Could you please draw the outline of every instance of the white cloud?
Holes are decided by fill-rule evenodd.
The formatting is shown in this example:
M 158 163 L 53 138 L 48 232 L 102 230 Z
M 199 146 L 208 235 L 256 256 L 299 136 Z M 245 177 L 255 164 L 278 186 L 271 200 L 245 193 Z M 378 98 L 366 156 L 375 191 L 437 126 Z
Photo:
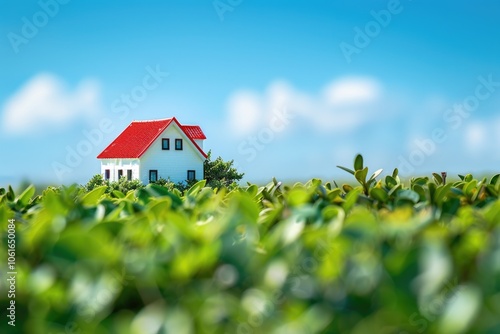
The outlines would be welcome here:
M 258 126 L 259 118 L 260 120 L 262 110 L 260 98 L 259 96 L 251 92 L 241 91 L 232 95 L 228 103 L 230 128 L 235 134 L 251 132 L 254 128 Z
M 474 122 L 476 123 L 469 124 L 465 130 L 465 134 L 464 139 L 465 141 L 465 145 L 469 152 L 473 153 L 484 149 L 487 142 L 487 135 L 489 132 L 488 126 L 478 122 Z
M 325 99 L 330 105 L 349 104 L 355 104 L 363 102 L 368 102 L 377 99 L 380 94 L 381 90 L 380 84 L 373 79 L 360 77 L 346 77 L 331 83 L 325 88 L 323 92 Z
M 73 91 L 69 90 L 61 79 L 49 73 L 41 73 L 32 78 L 13 95 L 6 102 L 3 107 L 2 126 L 5 132 L 11 134 L 17 134 L 38 133 L 63 127 L 79 119 L 93 119 L 100 111 L 100 89 L 97 82 L 90 80 L 81 81 Z
M 466 149 L 468 153 L 472 155 L 483 154 L 497 150 L 498 146 L 500 143 L 500 117 L 493 117 L 482 121 L 475 121 L 467 125 L 463 134 L 463 145 Z
M 336 131 L 345 133 L 355 129 L 381 114 L 377 107 L 382 95 L 382 87 L 375 79 L 366 77 L 343 77 L 329 83 L 316 94 L 307 93 L 296 89 L 286 81 L 276 81 L 270 84 L 264 93 L 259 93 L 246 90 L 238 91 L 231 95 L 227 103 L 228 125 L 235 134 L 243 136 L 249 134 L 254 133 L 260 128 L 267 126 L 277 110 L 286 109 L 296 117 L 294 123 L 308 124 L 319 131 Z

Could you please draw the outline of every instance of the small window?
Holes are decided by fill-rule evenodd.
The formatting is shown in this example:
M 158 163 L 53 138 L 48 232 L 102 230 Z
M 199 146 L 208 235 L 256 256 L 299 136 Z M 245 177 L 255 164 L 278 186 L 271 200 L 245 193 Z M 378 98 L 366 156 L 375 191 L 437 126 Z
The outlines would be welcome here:
M 118 181 L 122 176 L 123 178 L 123 171 L 124 170 L 120 169 L 118 171 Z
M 169 142 L 170 144 L 170 142 L 168 138 L 162 138 L 162 150 L 169 150 L 170 148 Z
M 132 170 L 127 170 L 127 180 L 130 181 L 132 180 Z
M 109 180 L 110 178 L 110 169 L 106 169 L 104 174 L 105 174 L 104 176 L 105 180 Z
M 195 170 L 188 170 L 187 173 L 187 180 L 190 181 L 191 181 L 196 179 L 196 175 Z
M 149 173 L 149 181 L 152 182 L 156 182 L 158 179 L 158 171 L 156 170 L 150 170 Z
M 183 148 L 183 144 L 182 139 L 175 139 L 175 149 L 178 150 L 182 150 Z

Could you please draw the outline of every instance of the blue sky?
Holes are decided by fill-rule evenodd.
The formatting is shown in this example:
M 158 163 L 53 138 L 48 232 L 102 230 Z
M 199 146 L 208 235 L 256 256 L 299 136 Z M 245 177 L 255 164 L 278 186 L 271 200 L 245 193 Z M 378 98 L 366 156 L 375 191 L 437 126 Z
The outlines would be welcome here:
M 452 173 L 500 172 L 500 38 L 499 3 L 495 1 L 358 1 L 351 3 L 336 1 L 249 0 L 191 1 L 102 1 L 63 0 L 16 1 L 0 0 L 0 77 L 0 184 L 16 183 L 23 179 L 48 183 L 83 183 L 100 170 L 96 155 L 133 120 L 177 117 L 181 123 L 201 125 L 207 137 L 205 148 L 227 160 L 234 159 L 248 182 L 265 182 L 274 176 L 286 180 L 306 180 L 314 176 L 328 180 L 345 176 L 335 165 L 351 165 L 355 154 L 362 153 L 369 167 L 390 172 L 396 166 L 406 175 L 445 171 Z

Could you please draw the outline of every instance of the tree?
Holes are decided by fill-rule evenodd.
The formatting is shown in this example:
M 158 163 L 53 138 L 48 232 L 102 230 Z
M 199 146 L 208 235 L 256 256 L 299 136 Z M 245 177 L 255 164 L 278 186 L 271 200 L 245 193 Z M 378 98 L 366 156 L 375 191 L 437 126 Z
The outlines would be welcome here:
M 211 150 L 207 153 L 207 158 L 204 163 L 204 177 L 207 182 L 206 185 L 215 188 L 220 188 L 224 187 L 228 188 L 236 186 L 236 182 L 242 179 L 245 173 L 239 173 L 233 165 L 234 159 L 226 162 L 219 156 L 215 160 L 211 161 Z

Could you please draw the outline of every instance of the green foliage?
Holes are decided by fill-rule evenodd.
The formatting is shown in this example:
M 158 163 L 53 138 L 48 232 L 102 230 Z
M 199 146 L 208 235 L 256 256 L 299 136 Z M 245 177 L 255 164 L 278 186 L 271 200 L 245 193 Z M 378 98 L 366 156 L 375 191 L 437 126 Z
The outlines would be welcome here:
M 124 194 L 126 194 L 130 191 L 132 191 L 144 187 L 141 181 L 136 179 L 128 181 L 125 176 L 122 176 L 118 181 L 112 182 L 109 183 L 109 191 L 111 192 L 118 191 Z
M 237 185 L 237 181 L 243 179 L 244 173 L 239 173 L 233 165 L 235 161 L 231 160 L 226 162 L 219 156 L 215 160 L 211 161 L 211 151 L 208 151 L 208 156 L 204 163 L 204 179 L 207 181 L 207 185 L 213 188 L 227 188 L 234 189 Z
M 215 189 L 227 188 L 234 189 L 238 187 L 237 182 L 241 180 L 245 173 L 239 173 L 233 165 L 234 161 L 224 161 L 220 156 L 212 161 L 211 158 L 211 151 L 206 155 L 208 156 L 204 163 L 204 179 L 207 185 Z M 111 182 L 104 179 L 101 174 L 96 174 L 82 187 L 86 192 L 91 191 L 97 187 L 106 186 L 106 193 L 111 193 L 117 196 L 121 196 L 126 194 L 130 191 L 139 189 L 145 186 L 137 179 L 129 181 L 124 176 L 118 181 Z M 191 188 L 199 180 L 186 180 L 181 182 L 175 183 L 167 179 L 161 177 L 153 183 L 165 187 L 171 191 L 177 190 L 183 192 Z
M 368 180 L 366 179 L 368 174 L 368 167 L 363 168 L 363 159 L 362 155 L 358 154 L 355 158 L 354 165 L 354 170 L 340 166 L 336 166 L 339 168 L 355 176 L 356 180 L 360 183 L 363 188 L 364 194 L 368 195 L 370 191 L 370 187 L 375 183 L 376 177 L 382 173 L 382 169 L 377 170 L 376 172 L 372 174 Z
M 109 180 L 105 180 L 101 174 L 96 174 L 89 180 L 87 184 L 82 187 L 87 191 L 91 191 L 97 187 L 105 186 L 105 192 L 108 193 L 122 194 L 126 194 L 131 191 L 144 187 L 141 181 L 136 179 L 132 180 L 128 180 L 124 175 L 117 181 L 110 182 Z
M 342 185 L 313 179 L 305 183 L 285 185 L 275 179 L 264 187 L 252 184 L 242 187 L 215 189 L 202 179 L 182 192 L 167 180 L 123 192 L 93 178 L 92 189 L 74 186 L 46 189 L 38 197 L 31 186 L 17 194 L 11 189 L 0 189 L 0 224 L 5 232 L 10 218 L 16 219 L 16 330 L 29 333 L 323 333 L 496 333 L 500 331 L 499 268 L 500 238 L 500 175 L 479 180 L 470 175 L 461 176 L 456 182 L 447 182 L 441 177 L 415 177 L 406 182 L 400 180 L 397 170 L 377 181 L 378 175 L 369 177 L 361 156 L 357 156 L 352 172 L 357 185 Z M 7 264 L 7 240 L 0 238 L 0 263 Z M 7 292 L 0 292 L 0 306 L 7 308 Z M 0 332 L 9 334 L 13 329 L 2 320 Z
M 88 181 L 86 185 L 83 186 L 86 191 L 92 191 L 94 188 L 102 186 L 107 185 L 110 183 L 106 181 L 101 174 L 96 174 Z

